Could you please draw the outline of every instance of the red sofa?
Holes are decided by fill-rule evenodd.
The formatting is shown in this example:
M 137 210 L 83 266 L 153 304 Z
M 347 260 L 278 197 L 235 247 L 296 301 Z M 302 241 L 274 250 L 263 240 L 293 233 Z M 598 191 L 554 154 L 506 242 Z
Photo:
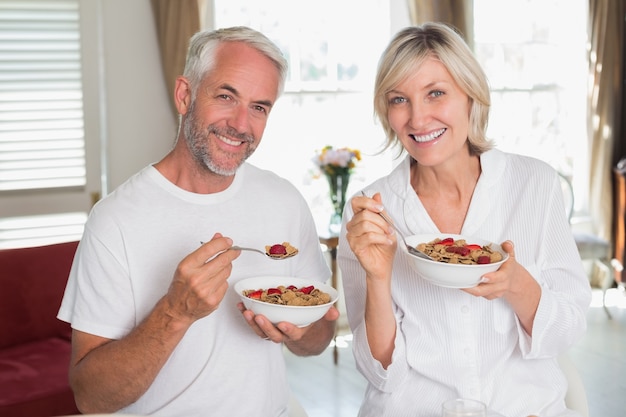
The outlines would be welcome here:
M 56 318 L 78 242 L 69 242 L 36 247 L 0 250 L 0 417 L 41 417 L 79 414 L 69 385 L 68 372 L 71 350 L 71 327 Z

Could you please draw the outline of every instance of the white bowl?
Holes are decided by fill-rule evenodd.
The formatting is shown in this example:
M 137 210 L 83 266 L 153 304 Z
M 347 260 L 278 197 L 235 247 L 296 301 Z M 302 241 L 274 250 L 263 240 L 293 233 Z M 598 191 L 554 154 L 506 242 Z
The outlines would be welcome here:
M 251 310 L 256 314 L 260 314 L 264 316 L 273 323 L 276 324 L 282 321 L 289 322 L 300 327 L 304 327 L 322 318 L 333 304 L 337 301 L 338 295 L 337 290 L 330 286 L 319 281 L 308 279 L 284 276 L 262 276 L 243 279 L 234 284 L 234 291 L 239 295 L 247 309 Z M 310 306 L 291 306 L 274 304 L 250 298 L 242 294 L 246 290 L 250 290 L 274 288 L 282 285 L 285 286 L 293 285 L 299 288 L 312 285 L 316 288 L 330 295 L 331 301 L 325 304 Z
M 412 267 L 422 278 L 439 286 L 451 288 L 470 288 L 478 285 L 483 275 L 489 272 L 495 271 L 508 259 L 508 255 L 499 244 L 494 243 L 484 239 L 454 234 L 437 233 L 439 234 L 424 234 L 408 236 L 406 240 L 408 244 L 414 247 L 421 243 L 428 243 L 438 238 L 442 239 L 450 237 L 456 240 L 464 239 L 467 244 L 475 244 L 483 246 L 490 245 L 491 249 L 499 252 L 503 255 L 503 259 L 497 262 L 486 264 L 452 264 L 420 258 L 414 255 L 409 254 L 408 250 L 399 242 L 406 255 L 409 259 Z

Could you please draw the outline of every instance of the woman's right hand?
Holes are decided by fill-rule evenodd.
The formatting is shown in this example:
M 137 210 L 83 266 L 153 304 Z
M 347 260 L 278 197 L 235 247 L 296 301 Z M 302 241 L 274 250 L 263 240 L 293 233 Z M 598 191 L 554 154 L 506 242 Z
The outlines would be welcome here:
M 346 237 L 351 249 L 370 278 L 386 279 L 391 276 L 392 265 L 396 250 L 397 242 L 393 228 L 378 214 L 384 210 L 380 193 L 376 193 L 373 197 L 357 196 L 350 201 L 354 214 L 352 218 L 346 225 Z
M 395 348 L 396 320 L 394 315 L 391 288 L 392 267 L 397 245 L 397 240 L 393 229 L 379 214 L 384 208 L 380 194 L 376 193 L 372 198 L 361 196 L 353 198 L 351 203 L 354 215 L 346 225 L 346 238 L 351 248 L 364 270 L 367 289 L 365 300 L 365 311 L 364 316 L 367 340 L 373 357 L 386 369 L 389 365 Z

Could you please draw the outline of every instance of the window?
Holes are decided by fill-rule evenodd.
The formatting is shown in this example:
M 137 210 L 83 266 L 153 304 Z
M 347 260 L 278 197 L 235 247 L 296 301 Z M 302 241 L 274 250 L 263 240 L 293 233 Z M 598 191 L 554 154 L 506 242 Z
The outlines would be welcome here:
M 39 244 L 80 238 L 86 215 L 100 187 L 99 135 L 97 95 L 97 61 L 98 23 L 97 2 L 80 2 L 76 0 L 0 0 L 0 248 Z M 91 100 L 91 117 L 85 109 L 86 96 Z M 93 41 L 87 48 L 83 45 L 85 36 Z M 86 142 L 87 136 L 91 138 L 91 145 Z
M 0 218 L 0 249 L 32 246 L 56 243 L 63 241 L 71 241 L 80 239 L 82 235 L 85 223 L 87 219 L 87 214 L 82 212 L 66 213 L 18 217 Z
M 77 1 L 46 1 L 22 0 L 18 1 L 0 1 L 0 91 L 0 191 L 66 187 L 82 187 L 86 183 L 81 73 L 79 14 Z
M 292 180 L 307 198 L 314 212 L 328 210 L 325 183 L 311 179 L 310 159 L 315 150 L 327 144 L 365 148 L 366 157 L 350 184 L 364 186 L 369 180 L 385 174 L 396 162 L 391 154 L 386 158 L 375 154 L 385 137 L 372 117 L 371 95 L 377 60 L 396 27 L 391 29 L 381 22 L 389 22 L 389 1 L 354 1 L 291 2 L 276 0 L 265 2 L 214 0 L 215 27 L 246 24 L 263 31 L 286 52 L 291 70 L 285 96 L 279 100 L 270 120 L 261 146 L 250 160 L 258 165 L 270 168 Z M 474 0 L 475 52 L 488 75 L 492 92 L 492 107 L 488 133 L 500 149 L 530 155 L 546 161 L 572 180 L 576 195 L 576 213 L 586 212 L 587 156 L 586 97 L 586 2 L 582 0 L 526 0 L 522 1 Z M 290 160 L 274 163 L 281 154 L 290 155 Z
M 587 35 L 587 2 L 583 0 L 528 0 L 522 1 L 474 0 L 474 18 L 475 52 L 489 78 L 492 94 L 492 106 L 488 132 L 489 137 L 493 138 L 500 149 L 533 156 L 545 161 L 572 180 L 575 192 L 575 212 L 586 212 L 588 173 L 588 148 L 586 116 L 587 61 L 586 57 Z
M 289 62 L 290 71 L 286 88 L 287 92 L 322 91 L 364 91 L 369 89 L 373 79 L 376 54 L 371 52 L 383 47 L 389 31 L 387 1 L 375 0 L 344 0 L 340 2 L 328 0 L 314 2 L 275 0 L 269 0 L 262 2 L 252 2 L 248 0 L 215 0 L 215 27 L 233 26 L 243 24 L 260 30 L 274 41 L 284 53 Z
M 315 166 L 312 161 L 316 152 L 327 145 L 360 149 L 363 157 L 350 181 L 348 194 L 390 171 L 395 162 L 391 154 L 377 155 L 385 141 L 385 136 L 373 117 L 372 93 L 377 62 L 390 37 L 389 0 L 321 0 L 316 2 L 273 0 L 261 2 L 245 0 L 214 0 L 214 27 L 246 25 L 262 31 L 280 47 L 289 61 L 290 71 L 285 92 L 272 111 L 261 145 L 250 159 L 255 165 L 272 170 L 291 181 L 307 199 L 322 233 L 332 211 L 326 179 L 315 177 Z

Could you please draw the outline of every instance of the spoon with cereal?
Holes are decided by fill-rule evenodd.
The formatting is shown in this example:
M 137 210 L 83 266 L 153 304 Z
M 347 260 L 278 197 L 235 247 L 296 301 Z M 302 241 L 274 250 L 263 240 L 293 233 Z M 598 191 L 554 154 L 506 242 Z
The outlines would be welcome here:
M 283 242 L 282 244 L 266 245 L 265 248 L 265 252 L 258 249 L 246 247 L 237 246 L 233 246 L 229 249 L 235 250 L 239 250 L 250 251 L 260 253 L 265 255 L 270 258 L 274 260 L 281 260 L 289 258 L 296 255 L 298 253 L 298 249 L 289 244 L 289 242 Z
M 282 244 L 266 245 L 264 251 L 254 248 L 234 245 L 226 250 L 237 250 L 255 252 L 266 256 L 274 260 L 281 260 L 289 258 L 294 256 L 298 253 L 298 249 L 294 247 L 288 242 L 283 242 Z M 205 242 L 199 242 L 202 244 Z

